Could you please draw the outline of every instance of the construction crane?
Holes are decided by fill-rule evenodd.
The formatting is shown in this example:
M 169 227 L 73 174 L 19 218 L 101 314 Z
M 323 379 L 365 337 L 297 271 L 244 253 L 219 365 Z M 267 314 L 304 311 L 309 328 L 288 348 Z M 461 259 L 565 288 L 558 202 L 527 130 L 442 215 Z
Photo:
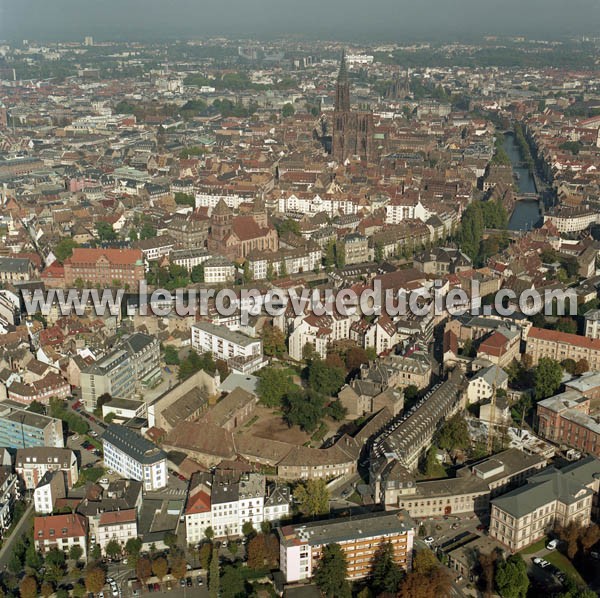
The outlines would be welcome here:
M 504 346 L 502 346 L 496 367 L 492 388 L 492 392 L 490 404 L 490 419 L 488 427 L 487 448 L 487 452 L 490 456 L 493 452 L 494 444 L 494 434 L 496 411 L 497 390 L 498 382 L 498 377 L 501 369 L 499 364 L 501 360 Z

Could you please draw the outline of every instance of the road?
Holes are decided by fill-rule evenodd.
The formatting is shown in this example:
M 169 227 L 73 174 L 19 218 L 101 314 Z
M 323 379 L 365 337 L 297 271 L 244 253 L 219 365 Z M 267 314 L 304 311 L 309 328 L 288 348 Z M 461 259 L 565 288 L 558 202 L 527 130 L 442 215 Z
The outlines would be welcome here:
M 7 565 L 12 553 L 12 548 L 24 534 L 28 530 L 29 524 L 32 518 L 34 505 L 32 501 L 29 505 L 15 528 L 0 550 L 0 571 L 3 571 Z

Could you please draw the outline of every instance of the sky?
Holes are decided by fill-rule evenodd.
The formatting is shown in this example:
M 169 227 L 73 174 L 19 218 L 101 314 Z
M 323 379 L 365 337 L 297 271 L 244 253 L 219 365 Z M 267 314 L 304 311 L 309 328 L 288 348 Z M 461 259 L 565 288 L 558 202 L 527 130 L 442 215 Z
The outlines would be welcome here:
M 0 0 L 0 39 L 12 41 L 26 39 L 50 41 L 81 39 L 90 34 L 101 40 L 158 40 L 219 35 L 278 38 L 288 35 L 362 42 L 383 40 L 399 42 L 417 39 L 457 39 L 488 34 L 519 35 L 548 39 L 569 35 L 600 35 L 600 0 L 216 0 Z

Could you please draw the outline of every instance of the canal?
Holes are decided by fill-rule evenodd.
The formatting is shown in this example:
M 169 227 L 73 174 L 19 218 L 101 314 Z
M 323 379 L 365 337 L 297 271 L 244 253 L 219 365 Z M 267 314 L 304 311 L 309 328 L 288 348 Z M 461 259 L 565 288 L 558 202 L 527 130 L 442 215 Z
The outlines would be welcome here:
M 536 193 L 537 189 L 535 183 L 534 178 L 528 168 L 522 165 L 522 159 L 519 148 L 512 133 L 507 133 L 504 137 L 503 146 L 513 166 L 513 170 L 518 177 L 517 184 L 519 194 Z M 522 230 L 529 230 L 540 225 L 542 221 L 539 209 L 538 202 L 534 200 L 526 200 L 517 202 L 508 224 L 508 229 L 513 231 Z

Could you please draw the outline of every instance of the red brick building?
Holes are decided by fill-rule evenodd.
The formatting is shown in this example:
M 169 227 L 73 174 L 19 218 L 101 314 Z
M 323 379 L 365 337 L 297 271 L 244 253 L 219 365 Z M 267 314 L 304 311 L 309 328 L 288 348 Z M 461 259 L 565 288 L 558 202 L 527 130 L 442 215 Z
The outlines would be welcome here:
M 99 249 L 75 248 L 72 257 L 65 261 L 64 268 L 65 286 L 71 287 L 82 281 L 85 286 L 92 287 L 98 285 L 106 287 L 115 286 L 116 282 L 121 287 L 127 286 L 133 289 L 135 285 L 145 279 L 145 270 L 142 252 L 138 249 Z

